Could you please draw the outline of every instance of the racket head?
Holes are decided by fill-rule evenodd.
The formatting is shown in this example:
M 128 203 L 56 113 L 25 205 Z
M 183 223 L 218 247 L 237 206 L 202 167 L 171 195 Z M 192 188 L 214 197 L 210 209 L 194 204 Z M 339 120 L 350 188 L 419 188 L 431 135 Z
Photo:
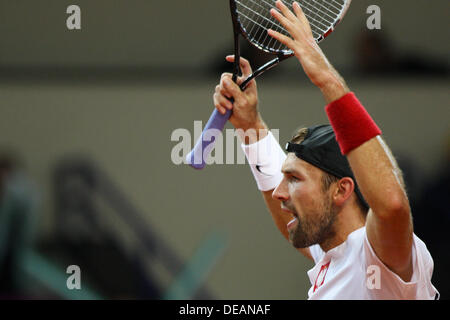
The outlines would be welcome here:
M 251 44 L 262 51 L 276 55 L 282 59 L 289 57 L 293 55 L 293 51 L 280 42 L 274 39 L 267 34 L 267 29 L 273 29 L 289 37 L 289 34 L 281 25 L 278 21 L 273 18 L 270 13 L 270 9 L 275 7 L 275 0 L 230 0 L 230 8 L 234 26 L 239 29 L 239 33 L 243 35 Z M 350 6 L 351 0 L 297 0 L 301 7 L 310 24 L 314 39 L 319 43 L 335 30 L 335 28 L 342 19 Z M 295 0 L 282 0 L 292 12 L 292 5 Z

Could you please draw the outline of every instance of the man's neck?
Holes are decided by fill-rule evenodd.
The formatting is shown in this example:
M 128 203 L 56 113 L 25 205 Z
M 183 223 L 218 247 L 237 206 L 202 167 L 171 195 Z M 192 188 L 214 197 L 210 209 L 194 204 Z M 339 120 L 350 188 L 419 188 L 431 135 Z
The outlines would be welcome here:
M 362 227 L 365 225 L 365 218 L 360 214 L 358 210 L 352 210 L 349 208 L 345 211 L 343 211 L 338 214 L 338 218 L 334 224 L 334 230 L 335 228 L 334 236 L 327 239 L 320 244 L 320 246 L 324 252 L 326 252 L 338 246 L 347 240 L 349 234 Z

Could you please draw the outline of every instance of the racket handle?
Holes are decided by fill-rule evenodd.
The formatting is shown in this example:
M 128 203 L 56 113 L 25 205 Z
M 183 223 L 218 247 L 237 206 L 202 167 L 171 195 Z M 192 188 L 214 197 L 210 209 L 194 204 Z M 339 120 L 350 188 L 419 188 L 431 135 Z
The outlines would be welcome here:
M 194 147 L 191 151 L 186 158 L 187 163 L 192 167 L 196 169 L 203 169 L 206 164 L 205 160 L 209 155 L 214 145 L 215 141 L 214 135 L 208 136 L 206 141 L 204 141 L 204 137 L 205 133 L 209 130 L 215 129 L 222 132 L 227 122 L 231 115 L 232 110 L 227 110 L 225 114 L 223 115 L 215 108 L 206 124 L 202 133 L 198 139 Z

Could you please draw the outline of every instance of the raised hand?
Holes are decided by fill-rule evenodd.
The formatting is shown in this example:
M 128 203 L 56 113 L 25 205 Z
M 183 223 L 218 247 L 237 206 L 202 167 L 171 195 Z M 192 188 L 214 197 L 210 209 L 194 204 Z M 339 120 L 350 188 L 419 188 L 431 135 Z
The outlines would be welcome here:
M 330 63 L 313 37 L 310 25 L 298 2 L 293 2 L 293 12 L 281 1 L 276 1 L 276 8 L 270 10 L 271 15 L 288 31 L 290 37 L 273 30 L 269 29 L 268 34 L 275 39 L 281 42 L 292 50 L 302 66 L 306 74 L 313 83 L 322 90 L 327 101 L 330 102 L 342 96 L 349 91 L 344 81 Z
M 265 129 L 266 127 L 262 120 L 258 110 L 258 97 L 257 88 L 255 80 L 250 81 L 245 90 L 243 91 L 238 87 L 252 72 L 252 71 L 249 61 L 241 57 L 240 60 L 240 65 L 243 75 L 237 79 L 237 84 L 232 79 L 232 73 L 223 73 L 220 82 L 216 87 L 213 97 L 214 105 L 221 114 L 225 114 L 226 110 L 233 110 L 232 114 L 229 120 L 236 129 L 241 129 L 245 131 L 252 129 L 259 131 L 261 129 Z M 229 62 L 234 62 L 234 55 L 230 55 L 225 58 Z M 234 99 L 233 103 L 229 100 Z

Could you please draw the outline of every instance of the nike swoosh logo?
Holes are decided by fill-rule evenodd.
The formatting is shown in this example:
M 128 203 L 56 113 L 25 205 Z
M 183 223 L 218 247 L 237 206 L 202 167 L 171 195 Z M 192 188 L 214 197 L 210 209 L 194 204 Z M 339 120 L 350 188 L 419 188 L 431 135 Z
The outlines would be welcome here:
M 266 176 L 272 176 L 261 171 L 261 166 L 260 165 L 256 165 L 256 167 L 257 171 Z

